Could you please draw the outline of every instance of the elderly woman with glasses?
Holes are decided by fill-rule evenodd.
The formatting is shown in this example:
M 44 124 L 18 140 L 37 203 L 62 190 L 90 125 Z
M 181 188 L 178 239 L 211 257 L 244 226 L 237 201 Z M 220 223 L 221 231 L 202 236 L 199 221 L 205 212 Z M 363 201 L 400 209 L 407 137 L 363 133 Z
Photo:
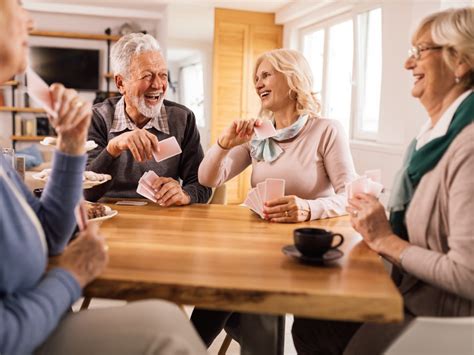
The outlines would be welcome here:
M 386 218 L 384 207 L 374 198 L 365 194 L 359 194 L 350 200 L 347 209 L 350 214 L 353 227 L 361 234 L 368 246 L 393 264 L 393 276 L 403 296 L 405 308 L 405 321 L 399 324 L 380 324 L 320 321 L 296 318 L 293 327 L 293 339 L 299 354 L 379 354 L 418 316 L 445 317 L 474 316 L 474 226 L 472 217 L 474 208 L 474 123 L 474 8 L 464 8 L 436 13 L 424 19 L 413 37 L 413 46 L 404 67 L 412 72 L 414 80 L 412 95 L 420 100 L 429 118 L 418 135 L 409 146 L 403 166 L 396 179 L 389 206 L 391 219 Z

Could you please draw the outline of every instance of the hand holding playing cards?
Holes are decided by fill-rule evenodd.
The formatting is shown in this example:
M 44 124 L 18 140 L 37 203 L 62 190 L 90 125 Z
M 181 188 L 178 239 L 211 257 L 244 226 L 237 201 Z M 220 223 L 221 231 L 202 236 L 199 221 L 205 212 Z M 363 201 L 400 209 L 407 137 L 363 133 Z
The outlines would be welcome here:
M 218 143 L 222 148 L 226 149 L 230 149 L 236 146 L 240 145 L 249 141 L 253 135 L 254 127 L 259 127 L 263 122 L 259 119 L 252 119 L 248 120 L 236 120 L 232 122 L 230 126 L 226 128 L 218 139 Z
M 107 247 L 105 243 L 105 239 L 99 234 L 99 228 L 97 224 L 93 223 L 88 223 L 86 228 L 78 234 L 77 238 L 71 242 L 60 257 L 59 262 L 59 266 L 69 271 L 76 279 L 79 283 L 82 288 L 89 283 L 100 274 L 108 263 L 108 258 Z
M 52 100 L 57 117 L 50 117 L 51 123 L 58 134 L 57 147 L 62 152 L 73 155 L 80 155 L 85 153 L 85 145 L 92 112 L 90 103 L 82 101 L 75 90 L 67 89 L 61 84 L 56 83 L 51 85 L 50 90 Z
M 377 198 L 368 194 L 359 193 L 348 201 L 349 204 L 346 209 L 349 213 L 351 217 L 351 223 L 354 229 L 360 233 L 370 248 L 378 252 L 380 251 L 379 245 L 384 238 L 391 236 L 393 232 L 387 219 L 384 207 L 378 200 Z
M 130 150 L 135 160 L 141 162 L 153 158 L 152 151 L 159 151 L 158 142 L 159 144 L 157 137 L 144 129 L 137 129 L 122 134 L 110 140 L 107 146 L 107 151 L 114 157 L 118 157 L 124 150 Z
M 308 202 L 294 195 L 290 195 L 275 199 L 265 202 L 263 212 L 266 219 L 272 222 L 289 223 L 295 223 L 309 220 L 310 216 L 310 211 Z
M 190 196 L 184 191 L 178 181 L 168 177 L 158 177 L 152 184 L 153 189 L 156 191 L 155 196 L 157 203 L 161 206 L 168 207 L 174 205 L 180 206 L 181 205 L 188 205 L 191 201 Z

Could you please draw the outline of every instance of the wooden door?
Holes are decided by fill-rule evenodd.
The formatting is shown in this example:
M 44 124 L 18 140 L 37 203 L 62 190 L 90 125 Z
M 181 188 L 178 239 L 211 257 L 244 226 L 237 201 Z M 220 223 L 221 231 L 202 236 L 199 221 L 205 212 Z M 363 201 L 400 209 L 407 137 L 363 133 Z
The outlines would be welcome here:
M 260 107 L 260 101 L 255 91 L 253 81 L 253 68 L 256 58 L 265 51 L 281 47 L 282 39 L 282 26 L 274 25 L 274 14 L 221 9 L 216 9 L 215 14 L 213 78 L 213 90 L 211 132 L 212 143 L 215 143 L 222 130 L 229 125 L 232 120 L 257 117 Z M 227 183 L 227 195 L 229 204 L 237 204 L 243 202 L 250 187 L 251 167 Z

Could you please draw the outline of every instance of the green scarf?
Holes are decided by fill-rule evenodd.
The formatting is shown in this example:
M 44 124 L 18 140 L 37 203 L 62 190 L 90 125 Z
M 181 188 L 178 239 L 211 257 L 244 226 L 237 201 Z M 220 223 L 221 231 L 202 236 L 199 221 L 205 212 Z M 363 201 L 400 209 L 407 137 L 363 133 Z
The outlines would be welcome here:
M 416 139 L 411 142 L 406 153 L 402 168 L 398 173 L 395 179 L 394 186 L 388 207 L 390 212 L 390 223 L 395 234 L 408 241 L 408 234 L 405 222 L 405 213 L 417 187 L 424 174 L 433 169 L 441 159 L 445 152 L 456 137 L 465 127 L 474 122 L 474 92 L 465 98 L 455 113 L 446 134 L 431 141 L 418 150 L 415 149 L 416 145 Z

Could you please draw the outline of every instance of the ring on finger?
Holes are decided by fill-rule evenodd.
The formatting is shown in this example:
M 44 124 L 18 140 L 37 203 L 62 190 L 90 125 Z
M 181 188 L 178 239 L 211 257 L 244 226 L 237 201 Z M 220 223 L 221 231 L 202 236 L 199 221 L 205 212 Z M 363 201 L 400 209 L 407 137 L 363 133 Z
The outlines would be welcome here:
M 352 216 L 355 218 L 357 218 L 358 214 L 358 212 L 359 211 L 355 210 L 352 212 Z
M 289 214 L 287 209 L 285 212 L 285 217 L 289 217 Z
M 84 102 L 79 100 L 78 100 L 74 102 L 74 107 L 79 108 L 81 108 L 84 104 Z

